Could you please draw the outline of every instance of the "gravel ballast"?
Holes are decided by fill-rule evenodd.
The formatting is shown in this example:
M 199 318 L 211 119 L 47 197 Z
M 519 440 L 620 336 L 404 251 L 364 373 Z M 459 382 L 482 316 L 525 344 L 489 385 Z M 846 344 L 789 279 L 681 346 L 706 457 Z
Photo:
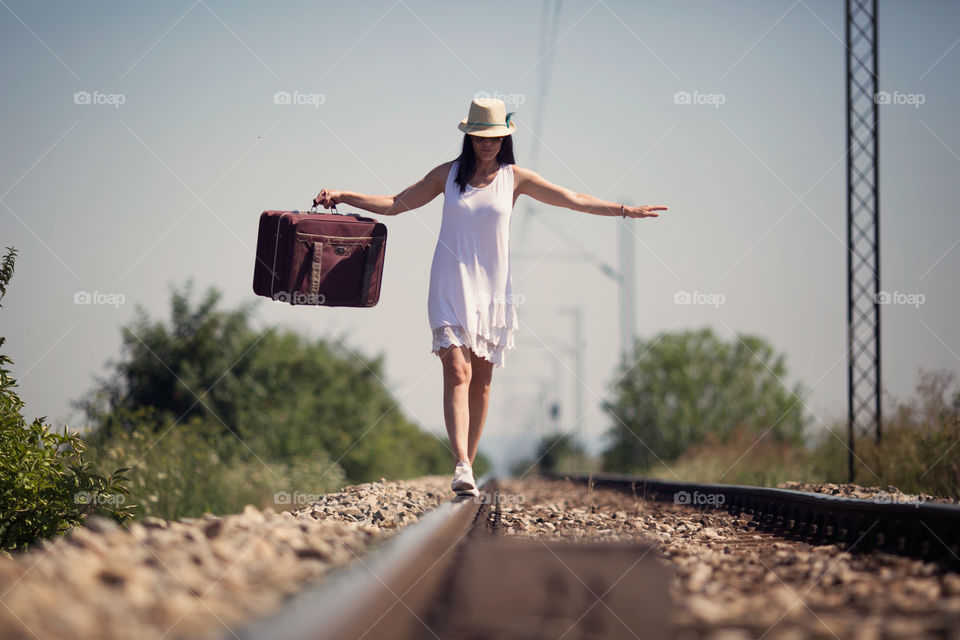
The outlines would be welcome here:
M 959 500 L 948 498 L 938 497 L 923 493 L 915 494 L 904 493 L 897 488 L 892 486 L 886 488 L 874 487 L 866 487 L 854 484 L 820 483 L 786 482 L 778 484 L 778 488 L 829 495 L 839 497 L 869 500 L 879 504 L 922 504 L 927 503 L 960 504 Z
M 738 639 L 743 638 L 955 638 L 960 625 L 960 574 L 943 570 L 932 563 L 881 553 L 849 554 L 836 545 L 814 545 L 781 539 L 750 527 L 748 516 L 734 517 L 722 510 L 697 510 L 686 506 L 651 501 L 610 489 L 594 489 L 567 481 L 531 479 L 501 481 L 500 527 L 506 535 L 588 541 L 644 539 L 656 543 L 661 561 L 674 570 L 672 619 L 676 638 Z
M 248 507 L 240 514 L 168 522 L 150 518 L 123 528 L 99 518 L 61 538 L 0 562 L 0 638 L 231 638 L 251 620 L 277 614 L 289 597 L 325 579 L 329 572 L 374 549 L 451 497 L 448 475 L 407 481 L 370 483 L 319 496 L 291 496 L 275 510 Z M 640 540 L 654 544 L 658 561 L 671 570 L 673 638 L 737 639 L 742 638 L 955 638 L 960 625 L 960 574 L 920 560 L 880 553 L 852 554 L 835 545 L 817 545 L 781 539 L 751 527 L 749 517 L 656 501 L 610 489 L 597 489 L 573 482 L 537 479 L 501 480 L 490 524 L 496 535 L 590 543 Z M 820 493 L 831 493 L 830 485 L 822 485 Z
M 295 507 L 294 511 L 259 510 L 250 505 L 240 514 L 169 522 L 152 518 L 121 528 L 111 521 L 94 517 L 58 540 L 44 542 L 33 550 L 0 560 L 0 631 L 2 638 L 90 638 L 119 639 L 232 637 L 248 621 L 275 612 L 289 596 L 322 579 L 326 573 L 362 555 L 450 497 L 449 476 L 432 476 L 409 481 L 368 483 L 317 497 L 310 505 L 278 505 L 279 509 Z

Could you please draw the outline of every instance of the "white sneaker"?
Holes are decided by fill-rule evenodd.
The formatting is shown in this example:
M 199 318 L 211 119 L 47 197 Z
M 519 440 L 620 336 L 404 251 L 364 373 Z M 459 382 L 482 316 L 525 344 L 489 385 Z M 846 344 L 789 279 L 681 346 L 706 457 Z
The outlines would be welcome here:
M 459 495 L 468 495 L 478 497 L 479 493 L 470 464 L 464 460 L 456 464 L 453 480 L 451 484 L 451 489 Z

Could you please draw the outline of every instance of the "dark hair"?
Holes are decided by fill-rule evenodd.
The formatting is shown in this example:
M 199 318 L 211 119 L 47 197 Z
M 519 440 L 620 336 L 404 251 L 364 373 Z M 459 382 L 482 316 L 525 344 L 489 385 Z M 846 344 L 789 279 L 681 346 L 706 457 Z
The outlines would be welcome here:
M 473 175 L 476 169 L 476 157 L 469 134 L 464 134 L 463 144 L 461 153 L 457 160 L 459 161 L 458 170 L 455 178 L 455 182 L 459 187 L 460 193 L 463 193 L 468 181 Z M 515 164 L 512 135 L 508 135 L 502 138 L 502 144 L 497 156 L 497 159 L 500 165 L 509 164 Z

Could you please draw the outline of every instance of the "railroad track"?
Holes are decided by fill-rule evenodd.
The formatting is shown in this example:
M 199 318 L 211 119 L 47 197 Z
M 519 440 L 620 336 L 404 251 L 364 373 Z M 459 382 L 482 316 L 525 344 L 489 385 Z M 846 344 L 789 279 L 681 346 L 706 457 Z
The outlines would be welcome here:
M 609 475 L 561 474 L 554 479 L 532 478 L 482 482 L 484 500 L 458 499 L 443 503 L 449 477 L 353 486 L 283 515 L 248 506 L 243 513 L 174 522 L 149 521 L 124 528 L 95 517 L 63 538 L 0 564 L 0 636 L 7 638 L 235 638 L 295 638 L 575 638 L 658 637 L 687 640 L 754 637 L 775 640 L 800 637 L 930 639 L 956 638 L 960 623 L 960 569 L 956 562 L 958 509 L 954 506 L 885 504 L 780 490 L 657 481 Z
M 879 550 L 939 562 L 955 568 L 960 565 L 960 506 L 936 503 L 898 503 L 896 495 L 886 494 L 875 500 L 847 498 L 783 489 L 733 485 L 662 481 L 615 474 L 583 473 L 543 474 L 551 479 L 566 479 L 589 486 L 616 489 L 644 498 L 707 509 L 723 509 L 734 515 L 749 514 L 755 528 L 787 538 L 818 544 L 841 542 L 849 552 Z
M 879 589 L 898 623 L 934 629 L 933 637 L 954 623 L 955 613 L 939 610 L 928 618 L 916 618 L 916 611 L 896 612 L 898 587 L 880 576 L 909 571 L 901 564 L 895 572 L 883 558 L 857 564 L 815 549 L 831 549 L 830 542 L 855 553 L 881 550 L 957 568 L 960 537 L 960 507 L 940 504 L 895 504 L 770 488 L 661 481 L 610 474 L 548 474 L 546 479 L 585 487 L 573 512 L 573 520 L 601 517 L 661 536 L 661 545 L 653 546 L 641 532 L 610 538 L 603 526 L 573 542 L 527 529 L 526 535 L 513 535 L 518 515 L 526 511 L 534 528 L 564 521 L 551 503 L 501 509 L 501 491 L 528 492 L 523 482 L 482 479 L 480 499 L 456 498 L 443 504 L 376 550 L 328 576 L 322 584 L 300 595 L 278 615 L 259 621 L 239 634 L 246 640 L 457 638 L 631 638 L 708 637 L 715 628 L 740 629 L 758 637 L 781 624 L 815 635 L 854 623 L 827 604 L 819 583 L 827 576 L 844 584 L 854 603 L 865 588 Z M 911 589 L 940 580 L 943 588 L 956 590 L 954 577 L 930 578 L 927 569 L 915 569 L 921 577 L 908 579 Z M 663 546 L 659 518 L 673 520 L 680 546 Z M 592 508 L 594 489 L 623 494 L 622 502 L 602 497 L 600 510 Z M 867 622 L 878 612 L 862 602 L 849 612 Z M 683 520 L 684 505 L 719 513 Z M 729 515 L 734 516 L 722 537 L 708 527 Z M 734 599 L 723 604 L 705 604 L 706 593 L 721 593 Z M 817 610 L 805 623 L 790 611 L 811 606 Z M 641 513 L 654 514 L 651 530 L 636 517 Z M 566 500 L 559 486 L 548 500 Z M 736 534 L 737 526 L 756 529 L 754 534 Z M 767 617 L 742 613 L 760 607 Z M 733 606 L 742 611 L 734 616 L 723 613 Z M 630 515 L 616 509 L 631 510 L 630 504 L 641 505 Z M 815 587 L 808 606 L 803 598 Z
M 662 638 L 667 633 L 669 602 L 669 571 L 654 560 L 653 546 L 645 542 L 607 543 L 578 543 L 509 538 L 500 535 L 500 494 L 496 479 L 481 480 L 481 498 L 453 498 L 396 536 L 386 546 L 328 577 L 323 584 L 300 595 L 278 615 L 253 624 L 238 635 L 245 640 L 272 639 L 283 640 L 445 638 L 647 638 Z

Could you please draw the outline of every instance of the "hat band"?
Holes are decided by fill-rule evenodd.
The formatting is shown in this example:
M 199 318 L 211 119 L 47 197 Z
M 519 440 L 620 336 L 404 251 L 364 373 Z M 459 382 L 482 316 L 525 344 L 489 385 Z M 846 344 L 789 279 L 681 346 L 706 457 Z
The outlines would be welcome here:
M 511 113 L 506 114 L 505 123 L 497 123 L 475 122 L 466 122 L 465 125 L 470 126 L 504 126 L 509 127 L 511 118 L 514 114 L 514 112 L 509 112 Z

